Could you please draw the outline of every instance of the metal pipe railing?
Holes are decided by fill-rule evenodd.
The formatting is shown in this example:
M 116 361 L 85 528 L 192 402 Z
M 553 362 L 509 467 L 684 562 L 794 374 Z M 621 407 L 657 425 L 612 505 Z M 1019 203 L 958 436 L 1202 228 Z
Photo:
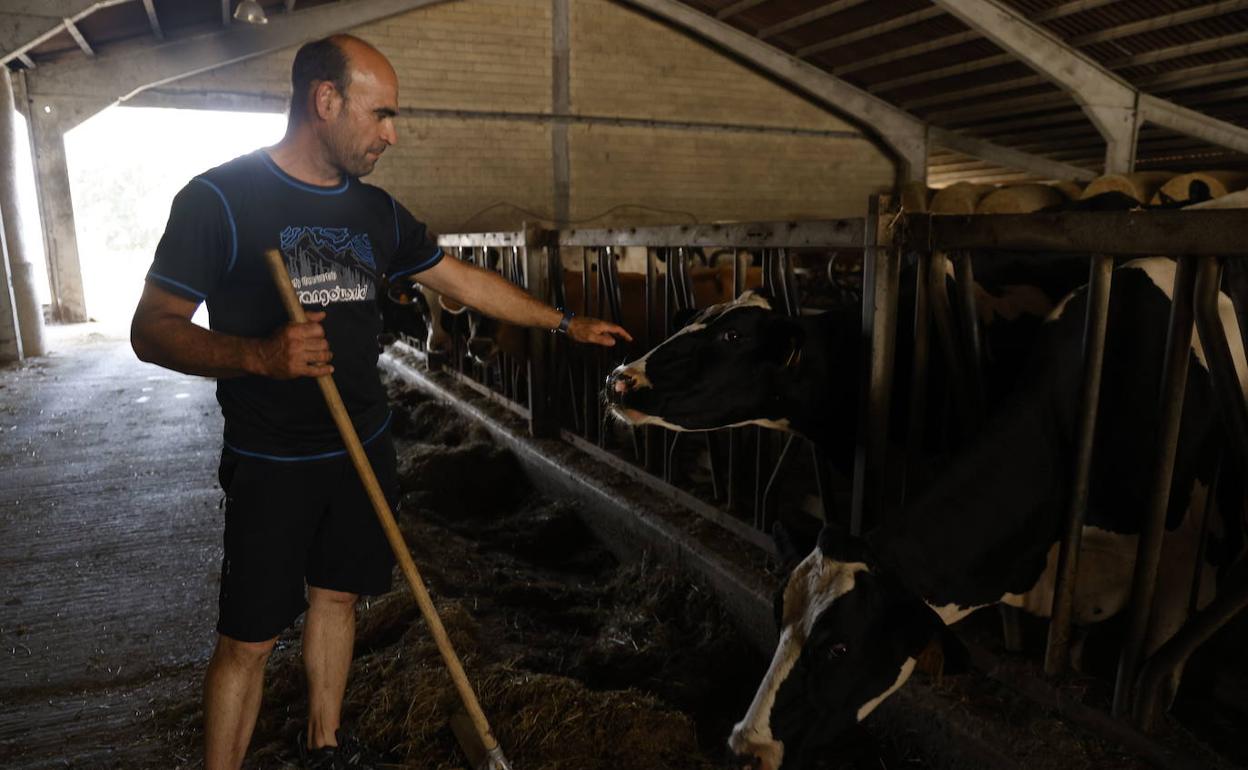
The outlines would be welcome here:
M 1078 560 L 1090 490 L 1092 457 L 1101 386 L 1108 323 L 1113 264 L 1112 256 L 1096 255 L 1091 258 L 1084 332 L 1083 367 L 1072 489 L 1060 548 L 1045 658 L 1045 672 L 1051 676 L 1066 671 L 1069 664 L 1070 638 Z

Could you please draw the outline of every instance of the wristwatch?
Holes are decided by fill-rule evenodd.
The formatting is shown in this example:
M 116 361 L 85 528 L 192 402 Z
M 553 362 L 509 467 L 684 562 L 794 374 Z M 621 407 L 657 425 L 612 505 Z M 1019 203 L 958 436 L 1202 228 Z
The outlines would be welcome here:
M 567 334 L 569 327 L 571 321 L 575 315 L 574 311 L 560 307 L 554 308 L 563 314 L 559 325 L 550 329 L 551 333 Z

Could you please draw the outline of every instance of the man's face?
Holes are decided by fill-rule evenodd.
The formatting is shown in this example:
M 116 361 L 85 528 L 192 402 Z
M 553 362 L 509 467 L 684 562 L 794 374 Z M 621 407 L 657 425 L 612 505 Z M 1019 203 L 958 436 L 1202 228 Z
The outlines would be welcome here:
M 332 163 L 344 173 L 356 177 L 363 177 L 372 172 L 378 160 L 387 147 L 396 143 L 397 137 L 394 121 L 397 111 L 397 79 L 392 69 L 383 61 L 375 64 L 365 63 L 360 66 L 352 65 L 347 96 L 336 98 L 324 125 L 323 138 Z

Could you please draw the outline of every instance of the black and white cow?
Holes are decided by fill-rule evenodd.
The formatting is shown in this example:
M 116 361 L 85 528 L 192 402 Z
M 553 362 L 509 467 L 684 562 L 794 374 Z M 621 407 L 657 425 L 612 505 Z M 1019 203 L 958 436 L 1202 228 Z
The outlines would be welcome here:
M 909 678 L 920 651 L 947 626 L 982 606 L 1003 602 L 1043 616 L 1050 610 L 1061 522 L 1068 500 L 1078 401 L 1085 294 L 1081 289 L 1055 310 L 1044 328 L 1023 388 L 1011 398 L 943 475 L 879 528 L 860 540 L 826 527 L 815 549 L 793 570 L 783 591 L 779 645 L 752 704 L 730 739 L 731 748 L 770 769 L 810 767 L 839 729 L 862 719 Z M 818 440 L 854 428 L 837 407 L 857 384 L 857 318 L 789 319 L 771 310 L 764 298 L 752 295 L 705 312 L 696 322 L 643 357 L 616 370 L 607 384 L 616 413 L 628 422 L 694 430 L 753 423 L 795 430 Z M 1175 266 L 1167 259 L 1132 261 L 1115 271 L 1088 517 L 1080 557 L 1081 584 L 1076 589 L 1075 622 L 1089 623 L 1112 616 L 1127 604 L 1141 516 L 1147 506 L 1163 351 Z M 1186 512 L 1201 509 L 1222 437 L 1202 348 L 1194 338 L 1155 614 L 1148 645 L 1154 649 L 1181 625 L 1199 542 L 1197 519 Z M 1242 549 L 1242 478 L 1221 517 L 1220 554 L 1230 559 Z M 1229 300 L 1223 296 L 1220 309 L 1242 382 L 1248 382 L 1240 337 Z M 1214 564 L 1206 564 L 1200 604 L 1208 601 L 1216 584 Z
M 382 284 L 378 293 L 378 303 L 382 319 L 382 335 L 379 341 L 383 346 L 392 342 L 402 335 L 425 341 L 432 320 L 426 299 L 417 287 L 406 281 L 391 282 L 387 281 Z

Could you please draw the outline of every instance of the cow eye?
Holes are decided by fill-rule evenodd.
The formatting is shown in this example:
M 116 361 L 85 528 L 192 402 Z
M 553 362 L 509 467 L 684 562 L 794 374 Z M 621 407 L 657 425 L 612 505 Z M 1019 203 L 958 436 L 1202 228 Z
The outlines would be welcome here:
M 840 658 L 845 656 L 848 652 L 848 646 L 844 643 L 836 643 L 830 647 L 827 654 L 830 659 Z
M 727 329 L 719 335 L 721 340 L 728 343 L 732 343 L 737 342 L 740 338 L 740 333 L 734 329 Z

